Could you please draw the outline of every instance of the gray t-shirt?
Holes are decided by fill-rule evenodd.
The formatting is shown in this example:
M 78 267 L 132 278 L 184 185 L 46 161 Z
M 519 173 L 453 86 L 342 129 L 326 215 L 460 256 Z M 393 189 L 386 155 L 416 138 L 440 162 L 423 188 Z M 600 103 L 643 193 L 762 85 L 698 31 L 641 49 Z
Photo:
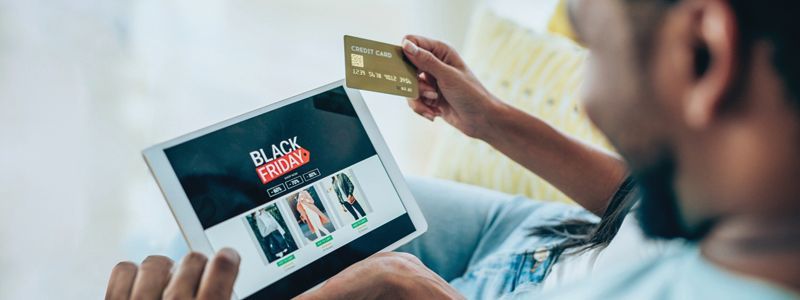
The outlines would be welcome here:
M 676 251 L 618 270 L 611 270 L 605 274 L 599 273 L 570 285 L 544 293 L 520 290 L 509 296 L 513 299 L 632 299 L 748 299 L 800 299 L 800 295 L 769 283 L 729 272 L 714 265 L 704 259 L 696 245 L 686 245 Z

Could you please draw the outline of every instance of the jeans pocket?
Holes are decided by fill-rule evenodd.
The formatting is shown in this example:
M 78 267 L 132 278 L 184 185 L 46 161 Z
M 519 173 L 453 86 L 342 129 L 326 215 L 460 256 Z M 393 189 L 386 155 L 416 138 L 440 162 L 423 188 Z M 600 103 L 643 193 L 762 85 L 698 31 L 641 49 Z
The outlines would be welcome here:
M 513 292 L 519 287 L 524 285 L 528 287 L 541 284 L 547 275 L 553 262 L 554 258 L 551 254 L 551 247 L 540 247 L 532 251 L 528 251 L 516 255 L 518 258 L 513 260 L 517 263 L 514 265 L 515 271 L 510 289 L 508 292 Z
M 511 253 L 497 254 L 484 260 L 470 269 L 459 279 L 459 284 L 469 288 L 471 295 L 482 295 L 478 298 L 497 298 L 514 291 L 519 287 L 523 285 L 527 287 L 540 284 L 546 276 L 552 262 L 552 257 L 549 256 L 549 248 L 539 247 L 534 250 Z

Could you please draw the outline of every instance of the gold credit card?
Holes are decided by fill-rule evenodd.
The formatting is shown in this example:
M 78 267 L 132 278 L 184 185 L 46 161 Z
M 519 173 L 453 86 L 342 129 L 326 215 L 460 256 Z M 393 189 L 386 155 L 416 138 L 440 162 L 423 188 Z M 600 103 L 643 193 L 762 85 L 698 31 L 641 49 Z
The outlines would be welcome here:
M 346 78 L 346 87 L 391 94 L 411 98 L 418 98 L 418 91 L 417 70 L 410 62 L 406 61 L 401 47 L 389 44 L 344 35 Z

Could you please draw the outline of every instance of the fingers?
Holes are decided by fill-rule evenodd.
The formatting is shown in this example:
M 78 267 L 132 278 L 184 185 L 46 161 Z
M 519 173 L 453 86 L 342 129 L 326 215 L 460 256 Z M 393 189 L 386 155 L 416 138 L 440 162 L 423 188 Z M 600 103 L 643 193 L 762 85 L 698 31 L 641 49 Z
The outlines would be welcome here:
M 230 299 L 233 291 L 233 285 L 239 270 L 240 257 L 233 249 L 227 248 L 223 248 L 215 256 L 207 267 L 207 271 L 203 275 L 197 295 L 197 299 L 205 300 L 218 299 Z
M 240 258 L 236 252 L 226 247 L 218 253 L 206 269 L 207 258 L 199 253 L 191 253 L 185 257 L 174 279 L 171 272 L 173 261 L 163 256 L 150 256 L 146 258 L 138 269 L 134 263 L 126 262 L 119 263 L 112 271 L 105 299 L 159 299 L 163 297 L 167 299 L 192 299 L 197 293 L 197 299 L 230 299 L 233 291 L 233 284 L 238 273 Z
M 420 95 L 424 98 L 434 100 L 439 98 L 439 95 L 436 89 L 436 88 L 424 81 L 420 80 L 418 86 L 419 84 L 419 89 Z
M 131 293 L 134 281 L 137 271 L 137 266 L 131 262 L 121 262 L 112 269 L 105 297 L 106 300 L 119 300 L 128 299 Z
M 190 299 L 194 298 L 196 292 L 200 282 L 207 260 L 206 256 L 200 253 L 192 252 L 183 258 L 179 269 L 173 277 L 172 281 L 168 284 L 163 294 L 165 299 Z
M 421 99 L 407 99 L 409 107 L 416 113 L 422 116 L 431 121 L 435 120 L 436 111 L 430 106 L 423 103 Z
M 435 86 L 431 82 L 433 77 L 425 76 L 425 73 L 421 73 L 418 80 L 419 86 L 419 98 L 413 99 L 408 99 L 408 105 L 418 114 L 431 121 L 432 121 L 439 115 L 439 111 L 436 106 L 436 101 L 440 96 Z
M 407 58 L 420 70 L 429 73 L 440 80 L 446 78 L 455 74 L 456 70 L 455 68 L 447 64 L 428 50 L 418 46 L 409 40 L 404 40 L 402 44 L 403 51 Z
M 445 63 L 461 70 L 465 65 L 462 59 L 454 49 L 442 41 L 436 40 L 421 36 L 413 35 L 406 35 L 403 39 L 408 40 L 423 49 L 430 51 L 435 56 Z
M 171 269 L 173 265 L 172 260 L 167 257 L 154 255 L 146 258 L 141 264 L 135 278 L 131 295 L 131 299 L 159 299 L 171 276 Z

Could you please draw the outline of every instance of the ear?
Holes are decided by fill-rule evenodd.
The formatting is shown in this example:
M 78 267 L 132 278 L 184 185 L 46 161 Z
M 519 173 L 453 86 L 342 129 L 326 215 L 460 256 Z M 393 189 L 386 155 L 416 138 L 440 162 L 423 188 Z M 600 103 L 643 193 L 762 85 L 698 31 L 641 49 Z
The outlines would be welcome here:
M 733 86 L 737 69 L 738 54 L 737 49 L 738 32 L 735 23 L 736 17 L 727 1 L 719 0 L 696 1 L 696 49 L 695 53 L 696 71 L 695 85 L 684 102 L 684 116 L 686 121 L 691 128 L 703 128 L 709 126 L 719 112 L 729 91 Z

